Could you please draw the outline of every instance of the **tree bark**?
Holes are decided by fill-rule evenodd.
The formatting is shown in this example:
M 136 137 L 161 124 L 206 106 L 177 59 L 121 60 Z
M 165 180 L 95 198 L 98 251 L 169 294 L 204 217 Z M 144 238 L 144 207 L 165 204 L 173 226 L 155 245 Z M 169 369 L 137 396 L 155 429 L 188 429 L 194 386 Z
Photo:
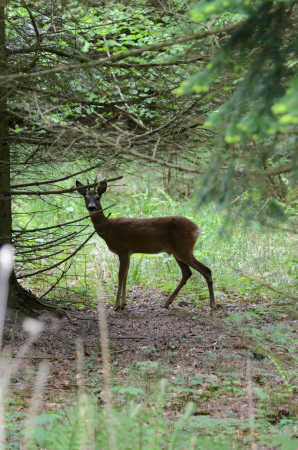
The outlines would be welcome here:
M 10 151 L 8 139 L 8 117 L 7 106 L 10 89 L 2 85 L 0 88 L 0 247 L 5 244 L 12 242 L 12 214 L 11 201 L 10 178 Z M 26 315 L 37 316 L 37 311 L 44 310 L 57 310 L 54 306 L 47 305 L 39 301 L 30 291 L 26 291 L 17 281 L 14 271 L 10 277 L 8 303 L 8 307 L 13 309 L 20 310 Z M 8 64 L 6 47 L 5 16 L 5 8 L 6 0 L 0 0 L 0 73 L 4 75 L 8 72 Z M 57 315 L 62 315 L 58 310 Z
M 7 111 L 8 89 L 5 87 L 0 87 L 0 246 L 6 243 L 10 243 L 12 239 L 11 199 L 10 194 L 10 161 L 9 146 L 7 138 L 8 138 L 8 118 Z M 4 74 L 7 73 L 7 59 L 5 41 L 5 11 L 4 0 L 0 0 L 0 73 Z M 8 192 L 8 195 L 4 196 L 4 192 Z

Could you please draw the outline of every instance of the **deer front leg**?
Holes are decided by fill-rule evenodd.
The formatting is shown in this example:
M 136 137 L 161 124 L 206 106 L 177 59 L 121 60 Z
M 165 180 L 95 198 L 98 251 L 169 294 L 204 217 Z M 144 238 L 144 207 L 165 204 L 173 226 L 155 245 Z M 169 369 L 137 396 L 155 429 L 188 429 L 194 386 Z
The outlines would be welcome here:
M 124 309 L 125 305 L 126 293 L 126 281 L 128 272 L 129 264 L 129 255 L 127 254 L 120 254 L 119 257 L 119 261 L 120 265 L 119 266 L 118 283 L 118 287 L 116 301 L 114 309 L 117 311 L 123 309 Z

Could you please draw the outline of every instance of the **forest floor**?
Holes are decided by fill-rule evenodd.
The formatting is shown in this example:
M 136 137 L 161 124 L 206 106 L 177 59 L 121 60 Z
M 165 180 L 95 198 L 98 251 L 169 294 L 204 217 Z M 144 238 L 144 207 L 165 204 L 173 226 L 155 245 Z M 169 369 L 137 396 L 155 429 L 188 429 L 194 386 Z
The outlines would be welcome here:
M 167 295 L 157 289 L 137 287 L 128 292 L 128 305 L 123 312 L 115 312 L 111 305 L 105 305 L 106 318 L 108 326 L 113 384 L 124 385 L 140 385 L 137 371 L 147 363 L 146 382 L 152 386 L 164 377 L 177 388 L 169 405 L 169 412 L 182 410 L 188 401 L 194 401 L 196 409 L 195 414 L 218 418 L 248 418 L 254 408 L 259 408 L 261 400 L 251 394 L 251 385 L 265 389 L 269 396 L 265 397 L 268 420 L 273 424 L 288 416 L 293 416 L 295 402 L 292 391 L 287 395 L 277 395 L 281 392 L 285 393 L 283 374 L 291 364 L 285 351 L 280 352 L 283 368 L 279 370 L 275 360 L 278 356 L 278 350 L 273 345 L 270 351 L 271 357 L 259 348 L 254 340 L 248 337 L 241 330 L 247 326 L 256 327 L 257 323 L 248 314 L 247 319 L 238 326 L 229 324 L 226 320 L 230 315 L 253 311 L 256 305 L 240 299 L 225 300 L 223 307 L 211 313 L 208 302 L 202 307 L 195 307 L 182 296 L 168 310 L 161 307 Z M 103 368 L 98 326 L 98 312 L 94 310 L 68 310 L 70 320 L 65 318 L 49 324 L 27 354 L 21 358 L 18 373 L 12 380 L 11 393 L 15 399 L 13 403 L 20 411 L 27 408 L 31 398 L 37 366 L 44 360 L 49 361 L 49 374 L 44 393 L 44 410 L 58 410 L 72 404 L 77 392 L 77 341 L 79 336 L 83 342 L 84 353 L 83 386 L 103 403 Z M 10 353 L 14 358 L 26 339 L 27 333 L 17 325 L 7 324 L 4 337 Z M 278 318 L 278 326 L 283 322 L 284 327 L 292 328 L 294 322 L 286 315 Z M 272 325 L 277 318 L 272 315 Z M 271 325 L 266 315 L 267 325 Z

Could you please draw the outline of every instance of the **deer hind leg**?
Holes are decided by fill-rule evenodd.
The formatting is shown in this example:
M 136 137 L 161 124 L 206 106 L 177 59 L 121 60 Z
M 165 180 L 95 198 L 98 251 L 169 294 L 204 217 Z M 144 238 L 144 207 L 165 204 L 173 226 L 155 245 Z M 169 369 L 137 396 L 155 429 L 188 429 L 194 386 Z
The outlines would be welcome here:
M 192 272 L 187 264 L 175 258 L 177 262 L 181 269 L 182 274 L 182 278 L 180 282 L 176 288 L 166 301 L 164 305 L 165 308 L 168 308 L 175 298 L 181 289 L 186 283 L 189 278 L 191 277 L 192 273 Z
M 118 255 L 120 264 L 119 268 L 118 281 L 118 287 L 115 306 L 114 308 L 116 312 L 117 311 L 125 308 L 126 302 L 126 283 L 128 271 L 129 267 L 130 259 L 128 254 L 120 254 L 122 255 Z
M 130 261 L 130 257 L 128 254 L 127 258 L 126 263 L 124 270 L 122 282 L 121 296 L 120 305 L 120 309 L 124 309 L 126 305 L 126 286 L 128 273 L 129 269 Z
M 200 262 L 192 255 L 191 259 L 187 259 L 187 263 L 193 268 L 199 272 L 205 279 L 207 283 L 209 292 L 210 301 L 210 305 L 211 309 L 217 308 L 216 307 L 216 305 L 214 295 L 213 286 L 212 273 L 210 269 L 206 266 Z

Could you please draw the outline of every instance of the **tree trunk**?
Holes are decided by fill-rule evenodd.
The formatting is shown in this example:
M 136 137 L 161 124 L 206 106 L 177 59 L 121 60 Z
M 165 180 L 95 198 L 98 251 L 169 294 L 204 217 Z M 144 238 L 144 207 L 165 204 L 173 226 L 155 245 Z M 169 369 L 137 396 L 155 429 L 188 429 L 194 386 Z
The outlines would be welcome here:
M 8 97 L 11 87 L 5 87 L 3 84 L 0 88 L 0 247 L 5 244 L 12 242 L 12 217 L 10 187 L 10 152 L 8 138 L 8 113 L 7 109 Z M 8 302 L 8 307 L 22 311 L 23 313 L 35 316 L 38 310 L 56 310 L 55 307 L 41 303 L 32 293 L 25 290 L 17 281 L 14 271 L 10 279 Z M 5 16 L 5 0 L 0 0 L 0 73 L 3 75 L 8 72 L 8 65 L 6 49 Z M 61 315 L 58 310 L 57 314 Z
M 4 192 L 10 192 L 10 160 L 8 139 L 8 124 L 7 107 L 8 89 L 4 86 L 0 86 L 0 246 L 6 243 L 11 243 L 12 234 L 11 205 L 11 200 L 10 196 L 4 196 Z M 5 40 L 5 12 L 4 1 L 0 0 L 0 73 L 4 75 L 7 71 L 7 62 Z

